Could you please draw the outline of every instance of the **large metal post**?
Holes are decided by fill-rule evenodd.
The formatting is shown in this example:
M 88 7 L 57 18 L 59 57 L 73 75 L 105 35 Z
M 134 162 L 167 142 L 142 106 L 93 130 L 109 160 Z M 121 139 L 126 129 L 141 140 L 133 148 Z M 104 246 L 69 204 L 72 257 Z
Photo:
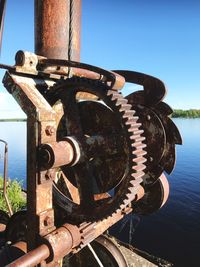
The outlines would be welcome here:
M 38 237 L 45 235 L 54 229 L 54 217 L 52 203 L 52 186 L 51 175 L 48 173 L 40 172 L 37 165 L 37 148 L 43 143 L 55 141 L 55 133 L 49 136 L 45 129 L 49 127 L 55 128 L 55 120 L 54 115 L 46 106 L 35 110 L 35 100 L 39 102 L 40 94 L 31 98 L 33 92 L 30 88 L 31 93 L 26 92 L 24 97 L 29 96 L 33 103 L 33 107 L 30 103 L 25 105 L 26 107 L 30 106 L 34 109 L 30 111 L 25 110 L 28 118 L 27 121 L 27 224 L 28 232 L 27 236 L 28 244 L 28 251 L 29 251 L 37 247 L 39 241 Z M 76 61 L 80 61 L 80 27 L 81 5 L 81 0 L 35 0 L 35 53 L 48 58 L 61 59 L 67 59 Z M 48 110 L 44 116 L 40 115 L 44 113 L 45 107 Z M 25 91 L 29 89 L 24 88 Z
M 81 9 L 81 0 L 35 0 L 35 53 L 42 56 L 49 57 L 47 58 L 67 59 L 76 61 L 80 61 L 80 43 Z

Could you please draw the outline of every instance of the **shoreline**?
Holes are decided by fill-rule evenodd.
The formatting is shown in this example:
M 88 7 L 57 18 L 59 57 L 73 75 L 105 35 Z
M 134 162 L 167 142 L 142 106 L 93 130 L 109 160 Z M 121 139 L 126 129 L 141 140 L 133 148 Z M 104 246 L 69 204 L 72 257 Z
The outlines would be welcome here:
M 0 119 L 0 122 L 25 122 L 28 120 L 26 118 L 22 119 L 23 118 L 13 118 L 9 119 Z

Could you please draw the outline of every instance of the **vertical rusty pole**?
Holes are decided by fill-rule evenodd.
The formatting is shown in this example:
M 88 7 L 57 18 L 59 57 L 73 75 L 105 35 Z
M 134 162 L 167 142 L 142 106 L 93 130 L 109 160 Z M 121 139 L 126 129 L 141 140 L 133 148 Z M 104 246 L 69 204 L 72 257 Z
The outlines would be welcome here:
M 35 0 L 35 52 L 36 54 L 50 58 L 65 59 L 76 61 L 80 61 L 80 37 L 81 15 L 81 0 Z M 41 235 L 45 235 L 48 231 L 52 231 L 54 224 L 52 201 L 52 183 L 51 178 L 44 183 L 39 182 L 41 173 L 38 171 L 37 160 L 37 148 L 47 137 L 45 136 L 44 125 L 54 123 L 53 120 L 48 122 L 48 115 L 43 121 L 39 121 L 29 113 L 27 121 L 27 202 L 27 208 L 28 246 L 28 250 L 31 250 L 38 246 L 38 237 Z M 52 220 L 46 220 L 50 218 Z
M 81 0 L 35 0 L 35 53 L 39 55 L 44 56 L 49 58 L 66 59 L 77 61 L 80 61 L 80 39 L 81 17 Z

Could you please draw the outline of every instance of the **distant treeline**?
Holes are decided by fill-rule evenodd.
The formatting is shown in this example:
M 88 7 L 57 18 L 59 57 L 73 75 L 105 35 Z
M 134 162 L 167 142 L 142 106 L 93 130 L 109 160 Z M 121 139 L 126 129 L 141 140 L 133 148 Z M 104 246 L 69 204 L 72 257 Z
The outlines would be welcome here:
M 174 109 L 172 116 L 172 118 L 180 118 L 178 117 L 183 118 L 200 118 L 200 110 L 198 109 L 180 110 L 182 109 Z
M 21 119 L 23 118 L 11 118 L 9 119 L 0 119 L 0 122 L 19 122 L 26 121 L 26 119 L 25 118 Z
M 192 109 L 186 110 L 178 109 L 174 109 L 173 112 L 174 113 L 170 116 L 173 118 L 200 118 L 200 109 Z M 0 119 L 0 122 L 23 122 L 27 120 L 26 118 L 12 118 L 8 119 Z

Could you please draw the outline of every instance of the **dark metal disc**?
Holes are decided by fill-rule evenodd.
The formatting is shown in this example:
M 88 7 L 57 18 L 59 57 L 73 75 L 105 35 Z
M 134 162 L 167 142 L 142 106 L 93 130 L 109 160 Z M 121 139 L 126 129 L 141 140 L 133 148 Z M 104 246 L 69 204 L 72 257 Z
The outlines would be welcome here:
M 6 239 L 7 241 L 11 241 L 13 244 L 18 242 L 21 241 L 26 241 L 26 233 L 27 227 L 26 218 L 27 214 L 26 210 L 22 210 L 24 211 L 19 211 L 12 215 L 6 227 Z
M 0 211 L 0 224 L 6 225 L 7 224 L 9 220 L 9 216 L 5 211 L 1 210 Z
M 99 260 L 103 266 L 118 267 L 127 267 L 129 266 L 125 257 L 122 253 L 118 246 L 112 240 L 112 239 L 107 236 L 103 235 L 101 235 L 90 244 L 90 249 L 87 247 L 83 248 L 79 253 L 74 255 L 71 258 L 65 257 L 63 261 L 63 266 L 68 266 L 68 265 L 76 267 L 84 267 L 88 266 L 98 267 L 100 266 L 97 260 Z
M 169 184 L 167 179 L 165 175 L 163 173 L 156 182 L 150 186 L 145 187 L 145 185 L 144 184 L 145 193 L 144 197 L 137 202 L 133 204 L 133 209 L 134 213 L 145 215 L 151 214 L 161 208 L 166 202 L 168 198 L 169 194 Z
M 83 131 L 86 138 L 92 136 L 98 136 L 107 137 L 108 142 L 105 142 L 105 145 L 100 146 L 96 145 L 94 149 L 90 151 L 90 161 L 89 163 L 93 171 L 93 190 L 94 194 L 104 193 L 112 189 L 118 185 L 123 177 L 125 171 L 127 158 L 126 154 L 124 150 L 124 142 L 123 133 L 120 125 L 113 111 L 103 104 L 95 101 L 83 101 L 78 103 L 79 113 Z M 75 173 L 73 172 L 73 168 L 71 168 L 64 166 L 62 170 L 66 176 L 75 187 L 76 185 Z

